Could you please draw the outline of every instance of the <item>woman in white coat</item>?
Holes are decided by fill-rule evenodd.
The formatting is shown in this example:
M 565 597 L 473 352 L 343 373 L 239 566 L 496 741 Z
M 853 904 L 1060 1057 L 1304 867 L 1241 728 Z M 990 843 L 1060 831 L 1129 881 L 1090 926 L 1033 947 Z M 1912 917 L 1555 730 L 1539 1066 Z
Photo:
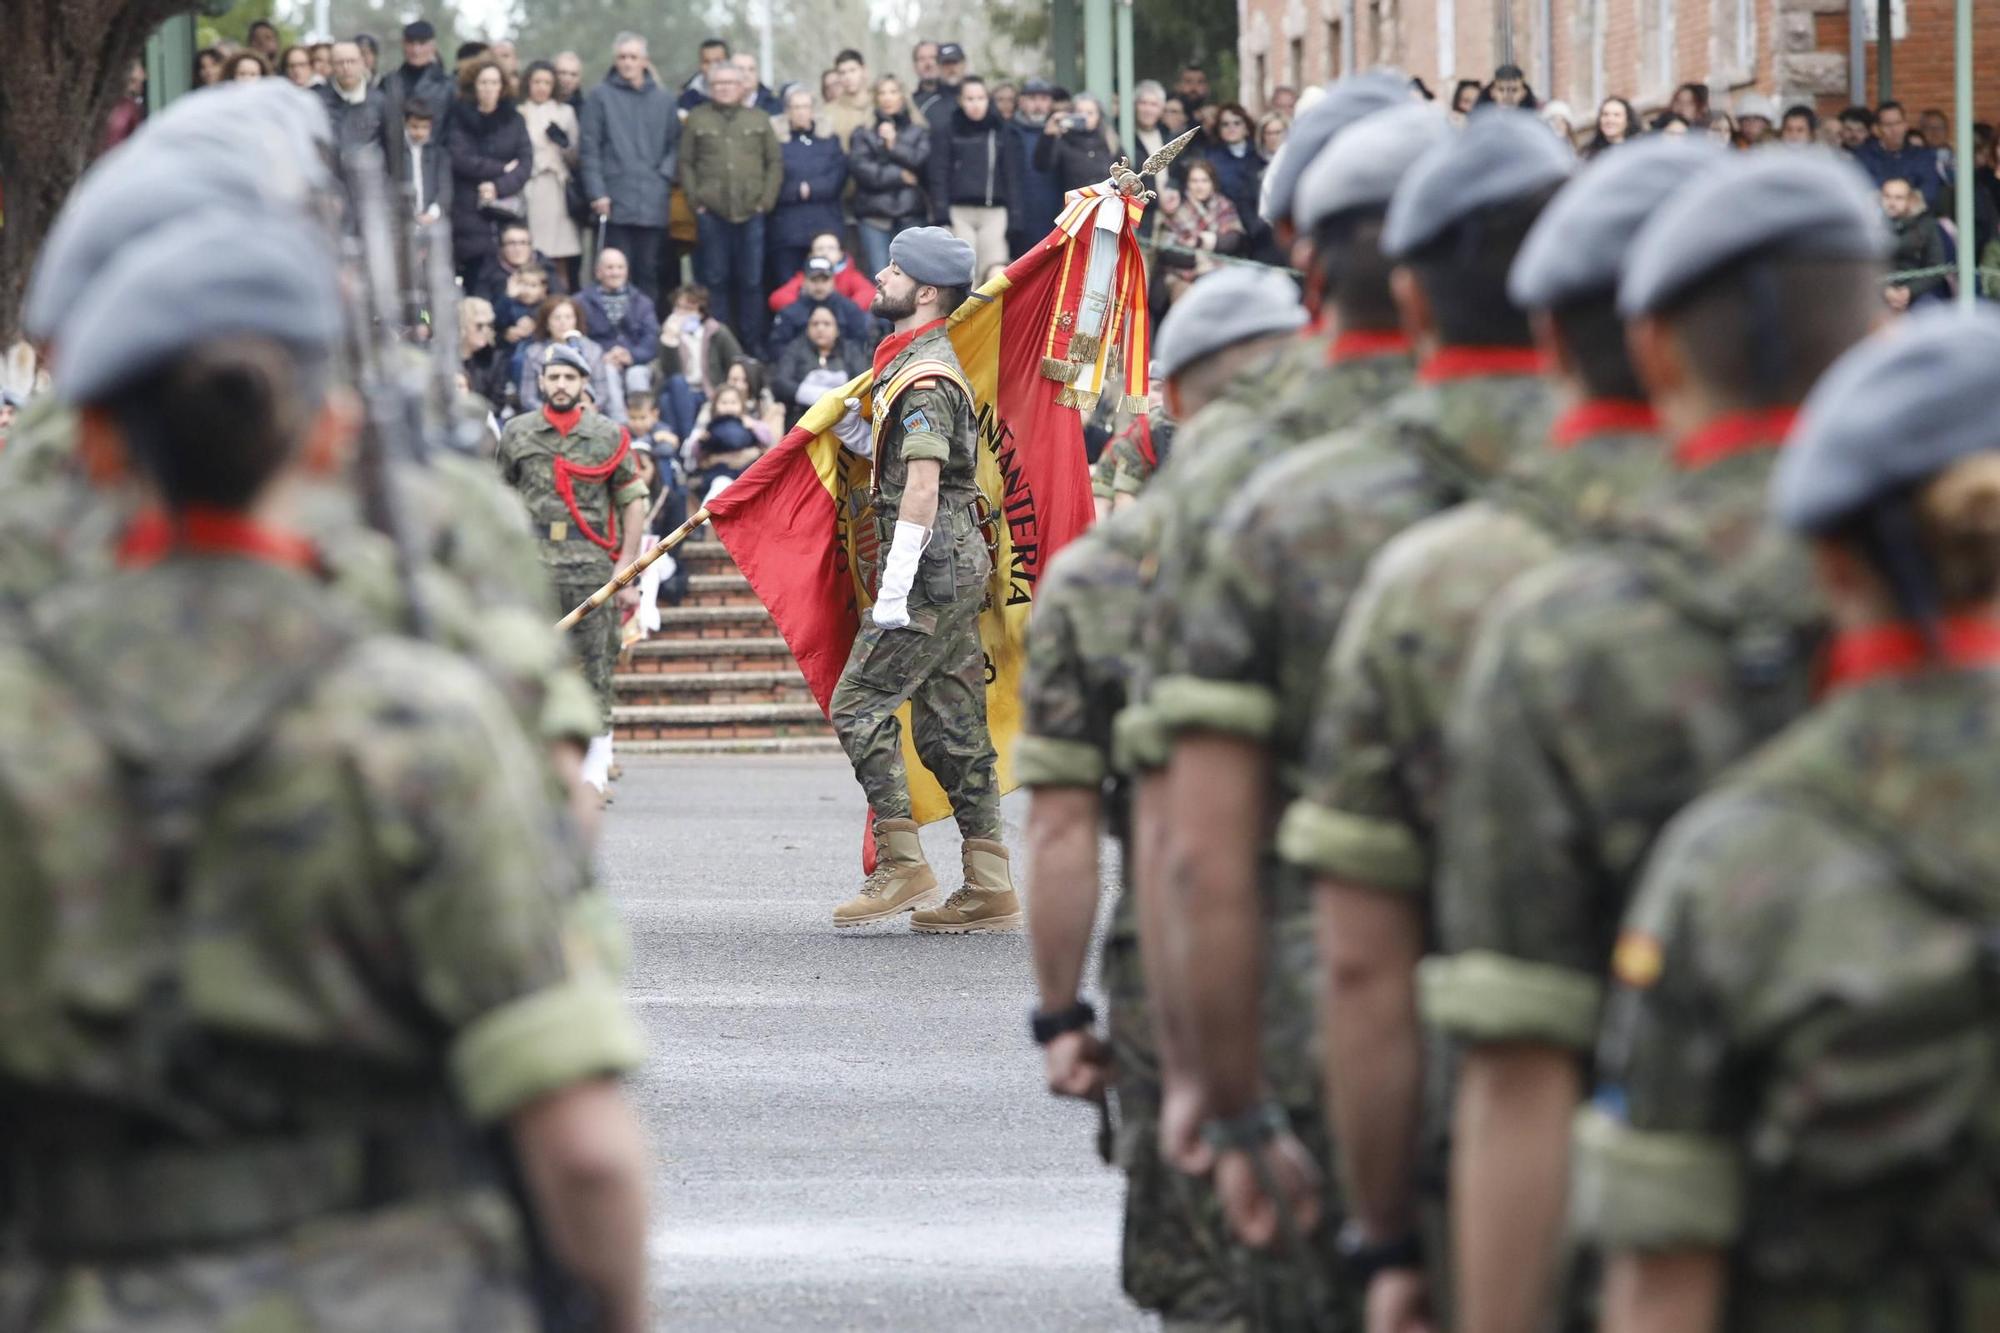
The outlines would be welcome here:
M 533 149 L 533 172 L 524 189 L 526 217 L 536 252 L 564 266 L 568 288 L 575 291 L 583 237 L 568 208 L 568 184 L 576 167 L 580 132 L 576 109 L 555 97 L 556 81 L 552 65 L 538 60 L 529 66 L 525 78 L 525 95 L 519 109 L 527 125 Z

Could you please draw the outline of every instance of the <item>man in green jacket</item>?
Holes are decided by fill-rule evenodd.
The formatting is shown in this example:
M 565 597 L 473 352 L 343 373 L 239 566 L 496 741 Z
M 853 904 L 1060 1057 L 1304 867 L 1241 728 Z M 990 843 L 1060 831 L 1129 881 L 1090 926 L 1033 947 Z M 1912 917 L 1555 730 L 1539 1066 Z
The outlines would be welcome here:
M 689 112 L 682 130 L 681 187 L 697 215 L 698 238 L 695 262 L 696 278 L 711 291 L 718 317 L 734 330 L 749 356 L 763 357 L 763 283 L 766 219 L 777 202 L 783 174 L 781 149 L 768 117 L 745 103 L 746 82 L 741 72 L 725 65 L 709 74 L 709 100 Z

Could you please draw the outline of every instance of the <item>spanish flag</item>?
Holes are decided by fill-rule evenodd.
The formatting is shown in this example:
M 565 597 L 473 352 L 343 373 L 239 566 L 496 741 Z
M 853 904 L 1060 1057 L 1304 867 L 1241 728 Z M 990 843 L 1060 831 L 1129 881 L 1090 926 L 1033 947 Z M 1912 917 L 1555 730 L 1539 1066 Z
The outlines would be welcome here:
M 1114 343 L 1140 359 L 1117 388 L 1145 385 L 1145 280 L 1131 232 L 1139 207 L 1106 186 L 1078 193 L 1050 236 L 971 296 L 950 319 L 948 333 L 974 393 L 978 433 L 978 479 L 996 523 L 998 546 L 981 633 L 988 660 L 988 723 L 998 757 L 1000 790 L 1012 790 L 1012 751 L 1021 726 L 1018 693 L 1028 619 L 1039 581 L 1055 554 L 1090 523 L 1093 512 L 1080 409 L 1095 403 Z M 774 449 L 708 503 L 709 520 L 772 616 L 825 712 L 874 591 L 861 572 L 877 565 L 870 462 L 845 451 L 832 431 L 850 397 L 868 401 L 872 370 L 819 401 Z M 915 753 L 907 704 L 900 715 L 914 816 L 920 824 L 950 817 L 949 800 Z M 1118 260 L 1115 273 L 1085 281 L 1098 230 L 1109 230 Z M 1100 306 L 1089 323 L 1109 335 L 1083 342 L 1074 336 L 1081 306 L 1095 295 Z M 1102 202 L 1107 222 L 1096 223 L 1078 200 Z

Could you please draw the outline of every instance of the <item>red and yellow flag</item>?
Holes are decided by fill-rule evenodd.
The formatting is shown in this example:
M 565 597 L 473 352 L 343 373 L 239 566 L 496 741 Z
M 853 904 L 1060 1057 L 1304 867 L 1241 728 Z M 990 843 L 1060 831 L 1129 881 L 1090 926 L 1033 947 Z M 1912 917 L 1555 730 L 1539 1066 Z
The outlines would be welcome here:
M 1043 374 L 1053 330 L 1071 327 L 1091 228 L 1062 226 L 971 297 L 950 319 L 949 337 L 973 390 L 978 428 L 978 479 L 995 517 L 998 539 L 989 607 L 980 624 L 988 665 L 988 723 L 999 760 L 1000 790 L 1013 788 L 1011 755 L 1021 726 L 1018 696 L 1028 618 L 1040 577 L 1056 553 L 1091 522 L 1093 508 L 1075 384 Z M 876 566 L 870 461 L 844 451 L 832 430 L 849 398 L 869 399 L 872 371 L 820 400 L 782 442 L 708 504 L 710 521 L 775 620 L 823 711 L 827 708 L 872 593 L 859 571 Z M 946 795 L 915 754 L 907 705 L 900 714 L 914 815 L 921 824 L 950 816 Z M 1133 326 L 1144 329 L 1143 278 L 1124 271 L 1137 257 L 1121 247 L 1114 340 L 1125 343 Z

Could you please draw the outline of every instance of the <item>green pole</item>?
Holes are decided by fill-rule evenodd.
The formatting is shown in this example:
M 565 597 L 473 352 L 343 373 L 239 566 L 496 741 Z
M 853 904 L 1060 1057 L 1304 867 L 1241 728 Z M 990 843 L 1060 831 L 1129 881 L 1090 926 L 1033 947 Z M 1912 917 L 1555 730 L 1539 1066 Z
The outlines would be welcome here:
M 1974 252 L 1974 220 L 1972 124 L 1973 120 L 1973 48 L 1971 0 L 1956 0 L 1955 96 L 1956 140 L 1954 155 L 1954 172 L 1956 192 L 1955 210 L 1957 231 L 1958 297 L 1961 306 L 1969 310 L 1976 298 L 1978 256 Z
M 195 50 L 195 21 L 193 15 L 181 15 L 166 20 L 148 41 L 145 50 L 145 62 L 147 70 L 147 108 L 149 114 L 157 113 L 170 101 L 190 91 Z
M 1135 65 L 1133 23 L 1133 0 L 1117 0 L 1115 13 L 1117 32 L 1117 95 L 1119 99 L 1118 129 L 1121 143 L 1128 152 L 1135 152 L 1135 118 L 1133 90 L 1135 82 Z
M 1113 0 L 1083 0 L 1084 36 L 1084 83 L 1086 88 L 1100 98 L 1108 97 L 1112 91 L 1113 55 Z
M 1078 81 L 1078 27 L 1077 0 L 1050 0 L 1050 42 L 1054 80 L 1058 86 L 1074 90 Z

